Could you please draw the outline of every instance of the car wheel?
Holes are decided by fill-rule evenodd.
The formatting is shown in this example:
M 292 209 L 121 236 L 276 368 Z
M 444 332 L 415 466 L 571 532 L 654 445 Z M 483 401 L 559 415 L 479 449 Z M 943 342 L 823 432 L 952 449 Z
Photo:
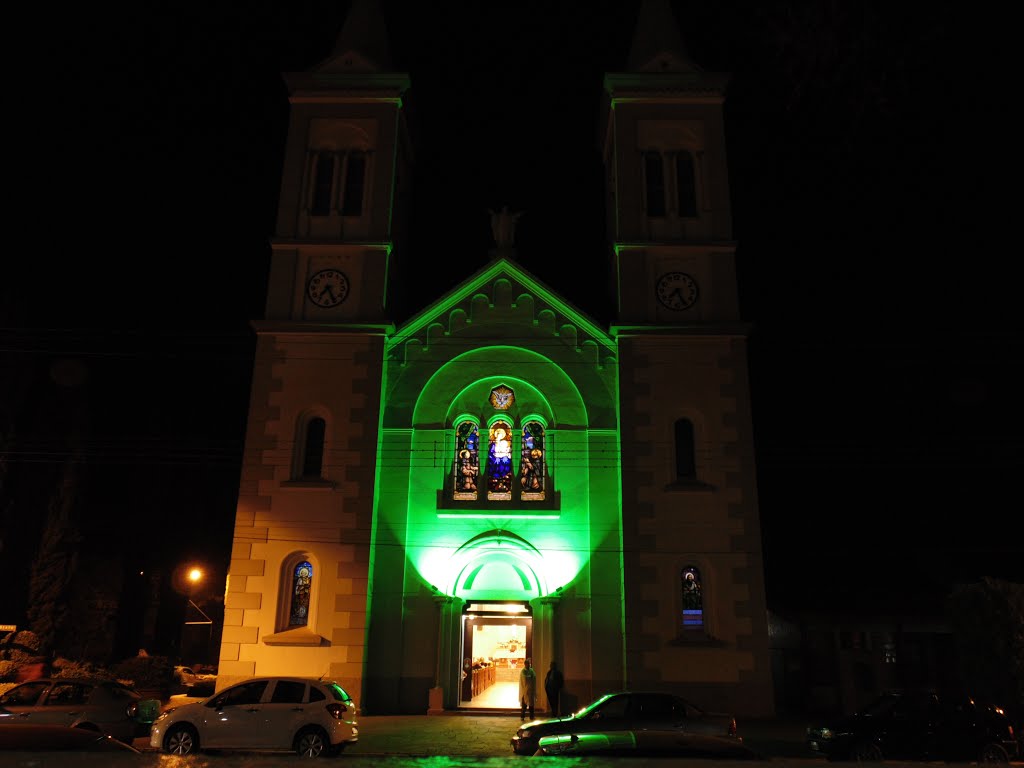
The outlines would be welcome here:
M 984 763 L 1007 764 L 1009 761 L 1009 756 L 1007 752 L 1001 745 L 994 743 L 988 743 L 982 749 L 979 754 L 979 763 Z
M 295 738 L 294 749 L 299 756 L 315 758 L 327 755 L 330 751 L 330 745 L 326 734 L 321 728 L 315 727 L 307 727 L 300 731 Z
M 852 757 L 858 762 L 880 762 L 883 758 L 881 750 L 877 744 L 867 741 L 863 741 L 856 744 L 853 750 Z
M 198 734 L 192 726 L 185 724 L 179 724 L 172 727 L 167 733 L 164 739 L 164 752 L 180 755 L 190 755 L 199 751 L 199 741 Z

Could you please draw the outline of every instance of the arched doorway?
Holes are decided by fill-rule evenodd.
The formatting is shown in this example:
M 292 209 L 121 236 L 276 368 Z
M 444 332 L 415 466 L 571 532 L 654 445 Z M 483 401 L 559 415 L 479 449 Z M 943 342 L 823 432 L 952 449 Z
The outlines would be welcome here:
M 456 698 L 458 708 L 518 710 L 518 680 L 526 658 L 533 658 L 535 620 L 530 602 L 547 593 L 541 574 L 541 555 L 529 542 L 507 531 L 493 530 L 478 535 L 459 548 L 454 559 L 452 594 L 464 602 L 458 630 L 459 652 L 455 662 L 459 671 Z

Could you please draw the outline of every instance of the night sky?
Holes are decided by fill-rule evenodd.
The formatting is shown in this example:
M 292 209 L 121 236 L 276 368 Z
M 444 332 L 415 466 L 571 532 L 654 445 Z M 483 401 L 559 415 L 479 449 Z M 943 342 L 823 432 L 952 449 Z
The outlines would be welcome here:
M 1024 525 L 1017 483 L 1024 469 L 1024 344 L 1012 244 L 1000 234 L 1013 219 L 1000 201 L 1004 128 L 993 97 L 989 49 L 972 41 L 991 20 L 959 14 L 953 4 L 741 2 L 673 3 L 687 52 L 703 69 L 733 73 L 725 109 L 741 311 L 753 329 L 748 343 L 769 607 L 814 608 L 851 605 L 919 607 L 957 582 L 988 575 L 1024 581 Z M 0 268 L 0 426 L 15 425 L 15 441 L 7 446 L 8 487 L 18 501 L 3 513 L 0 622 L 22 621 L 24 583 L 55 475 L 70 455 L 82 460 L 80 519 L 87 545 L 123 555 L 137 567 L 166 571 L 194 557 L 208 563 L 221 581 L 227 564 L 248 402 L 254 336 L 249 325 L 262 311 L 288 111 L 282 72 L 308 69 L 329 55 L 349 4 L 320 1 L 236 5 L 223 2 L 81 9 L 82 16 L 45 19 L 46 34 L 6 102 L 27 116 L 13 127 L 26 149 L 9 157 L 13 239 Z M 491 243 L 487 208 L 521 210 L 516 246 L 523 265 L 590 315 L 608 321 L 602 164 L 597 141 L 602 74 L 624 68 L 639 2 L 385 3 L 393 65 L 413 80 L 406 102 L 417 154 L 411 239 L 394 272 L 399 322 L 484 265 Z

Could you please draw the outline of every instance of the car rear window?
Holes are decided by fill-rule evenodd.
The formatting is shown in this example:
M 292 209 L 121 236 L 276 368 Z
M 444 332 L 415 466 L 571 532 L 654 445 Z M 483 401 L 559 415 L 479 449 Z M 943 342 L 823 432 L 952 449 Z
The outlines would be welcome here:
M 309 693 L 309 700 L 312 704 L 312 702 L 322 701 L 326 699 L 326 695 L 317 688 L 312 686 L 311 685 Z
M 337 684 L 331 684 L 327 686 L 332 695 L 336 700 L 346 702 L 351 700 L 351 698 L 347 692 Z
M 127 700 L 139 698 L 138 694 L 125 686 L 117 684 L 108 684 L 110 685 L 103 686 L 111 698 L 119 700 Z

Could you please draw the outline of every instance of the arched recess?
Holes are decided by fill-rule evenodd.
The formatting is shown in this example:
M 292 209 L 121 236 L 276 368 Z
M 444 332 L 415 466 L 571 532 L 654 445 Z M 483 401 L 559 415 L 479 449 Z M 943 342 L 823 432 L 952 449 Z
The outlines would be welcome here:
M 450 581 L 446 586 L 446 593 L 464 600 L 529 600 L 545 595 L 549 591 L 544 572 L 542 555 L 534 546 L 521 537 L 511 532 L 494 529 L 477 535 L 462 545 L 451 557 Z
M 423 386 L 415 402 L 412 417 L 413 426 L 441 426 L 447 423 L 454 412 L 466 410 L 472 405 L 486 402 L 491 387 L 504 382 L 517 389 L 517 397 L 523 397 L 522 406 L 527 410 L 537 410 L 550 416 L 553 426 L 586 426 L 589 422 L 586 403 L 576 384 L 562 368 L 548 358 L 525 348 L 494 345 L 469 351 L 440 366 Z M 537 399 L 531 403 L 524 398 L 528 390 L 537 393 Z

